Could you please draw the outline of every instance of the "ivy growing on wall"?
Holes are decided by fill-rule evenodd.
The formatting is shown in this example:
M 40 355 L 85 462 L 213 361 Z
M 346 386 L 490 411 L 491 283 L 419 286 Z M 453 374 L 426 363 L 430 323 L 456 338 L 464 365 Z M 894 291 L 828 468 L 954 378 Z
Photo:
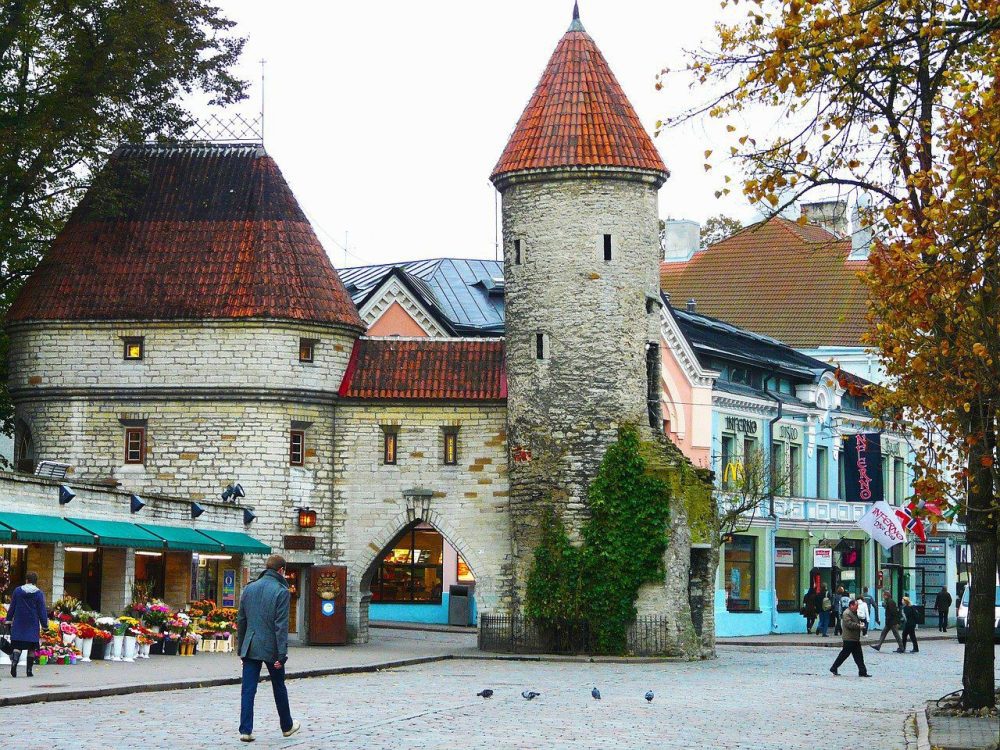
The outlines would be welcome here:
M 555 511 L 550 509 L 543 520 L 541 539 L 527 580 L 525 610 L 527 615 L 545 627 L 562 620 L 587 620 L 596 648 L 599 653 L 622 653 L 626 649 L 628 628 L 636 617 L 635 602 L 641 585 L 662 580 L 663 572 L 662 558 L 667 546 L 670 492 L 668 482 L 650 473 L 637 429 L 631 425 L 620 429 L 617 441 L 609 447 L 589 490 L 590 518 L 581 529 L 582 545 L 574 546 Z

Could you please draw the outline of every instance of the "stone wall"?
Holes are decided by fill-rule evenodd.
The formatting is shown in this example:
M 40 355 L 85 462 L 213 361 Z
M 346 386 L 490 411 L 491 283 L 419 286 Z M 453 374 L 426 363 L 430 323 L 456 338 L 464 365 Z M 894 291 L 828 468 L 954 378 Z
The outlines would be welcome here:
M 504 406 L 498 403 L 456 404 L 381 402 L 340 402 L 336 411 L 335 502 L 334 554 L 336 561 L 349 566 L 348 583 L 349 630 L 353 640 L 367 639 L 367 598 L 376 561 L 401 531 L 419 519 L 431 523 L 465 559 L 476 578 L 475 595 L 480 612 L 502 607 L 508 590 L 509 544 L 507 461 Z M 453 466 L 443 464 L 443 437 L 445 428 L 458 428 L 458 464 Z M 398 430 L 398 464 L 383 464 L 383 426 Z
M 560 509 L 572 537 L 587 516 L 587 488 L 609 444 L 616 440 L 618 426 L 626 421 L 637 424 L 648 434 L 646 356 L 647 343 L 658 343 L 658 304 L 647 310 L 647 299 L 658 300 L 658 238 L 656 182 L 652 176 L 635 174 L 582 174 L 577 172 L 536 178 L 510 178 L 502 187 L 505 266 L 506 340 L 510 445 L 515 457 L 511 464 L 512 520 L 517 592 L 521 592 L 538 536 L 539 505 L 551 501 Z M 612 259 L 604 260 L 604 234 L 611 235 Z M 544 335 L 544 358 L 538 360 L 536 334 Z M 522 263 L 514 263 L 514 241 L 520 242 Z

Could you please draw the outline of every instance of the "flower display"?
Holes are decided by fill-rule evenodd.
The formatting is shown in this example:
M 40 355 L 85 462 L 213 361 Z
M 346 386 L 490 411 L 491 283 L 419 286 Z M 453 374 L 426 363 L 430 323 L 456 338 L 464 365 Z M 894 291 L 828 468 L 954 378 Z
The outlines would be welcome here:
M 187 609 L 191 617 L 196 618 L 203 618 L 208 616 L 216 607 L 216 601 L 206 599 L 189 602 Z
M 83 640 L 94 639 L 98 631 L 92 625 L 85 623 L 79 623 L 76 627 L 78 637 Z
M 77 635 L 78 631 L 76 626 L 69 622 L 62 622 L 60 625 L 61 632 L 65 635 Z
M 105 630 L 99 629 L 94 629 L 94 637 L 95 641 L 107 643 L 111 641 L 113 636 L 112 636 L 111 632 Z
M 53 602 L 52 609 L 53 616 L 60 620 L 59 615 L 65 615 L 71 618 L 74 612 L 81 609 L 82 604 L 80 600 L 68 595 L 67 595 Z
M 155 600 L 147 605 L 146 610 L 142 618 L 143 622 L 149 626 L 157 626 L 161 627 L 165 625 L 171 617 L 171 609 L 166 605 Z

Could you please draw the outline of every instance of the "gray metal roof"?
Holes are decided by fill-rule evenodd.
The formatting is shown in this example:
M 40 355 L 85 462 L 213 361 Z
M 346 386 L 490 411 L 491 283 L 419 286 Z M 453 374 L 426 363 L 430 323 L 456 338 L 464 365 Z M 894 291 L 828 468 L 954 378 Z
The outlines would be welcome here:
M 355 303 L 359 304 L 395 267 L 403 271 L 414 285 L 460 333 L 499 336 L 503 334 L 504 319 L 503 276 L 503 262 L 491 260 L 442 258 L 338 269 L 338 273 Z

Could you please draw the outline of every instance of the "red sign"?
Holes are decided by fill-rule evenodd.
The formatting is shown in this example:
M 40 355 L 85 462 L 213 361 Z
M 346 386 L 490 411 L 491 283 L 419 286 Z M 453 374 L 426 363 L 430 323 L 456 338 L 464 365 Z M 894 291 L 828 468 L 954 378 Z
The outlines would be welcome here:
M 921 555 L 925 555 L 926 553 L 927 545 L 919 542 L 916 546 L 916 554 Z

